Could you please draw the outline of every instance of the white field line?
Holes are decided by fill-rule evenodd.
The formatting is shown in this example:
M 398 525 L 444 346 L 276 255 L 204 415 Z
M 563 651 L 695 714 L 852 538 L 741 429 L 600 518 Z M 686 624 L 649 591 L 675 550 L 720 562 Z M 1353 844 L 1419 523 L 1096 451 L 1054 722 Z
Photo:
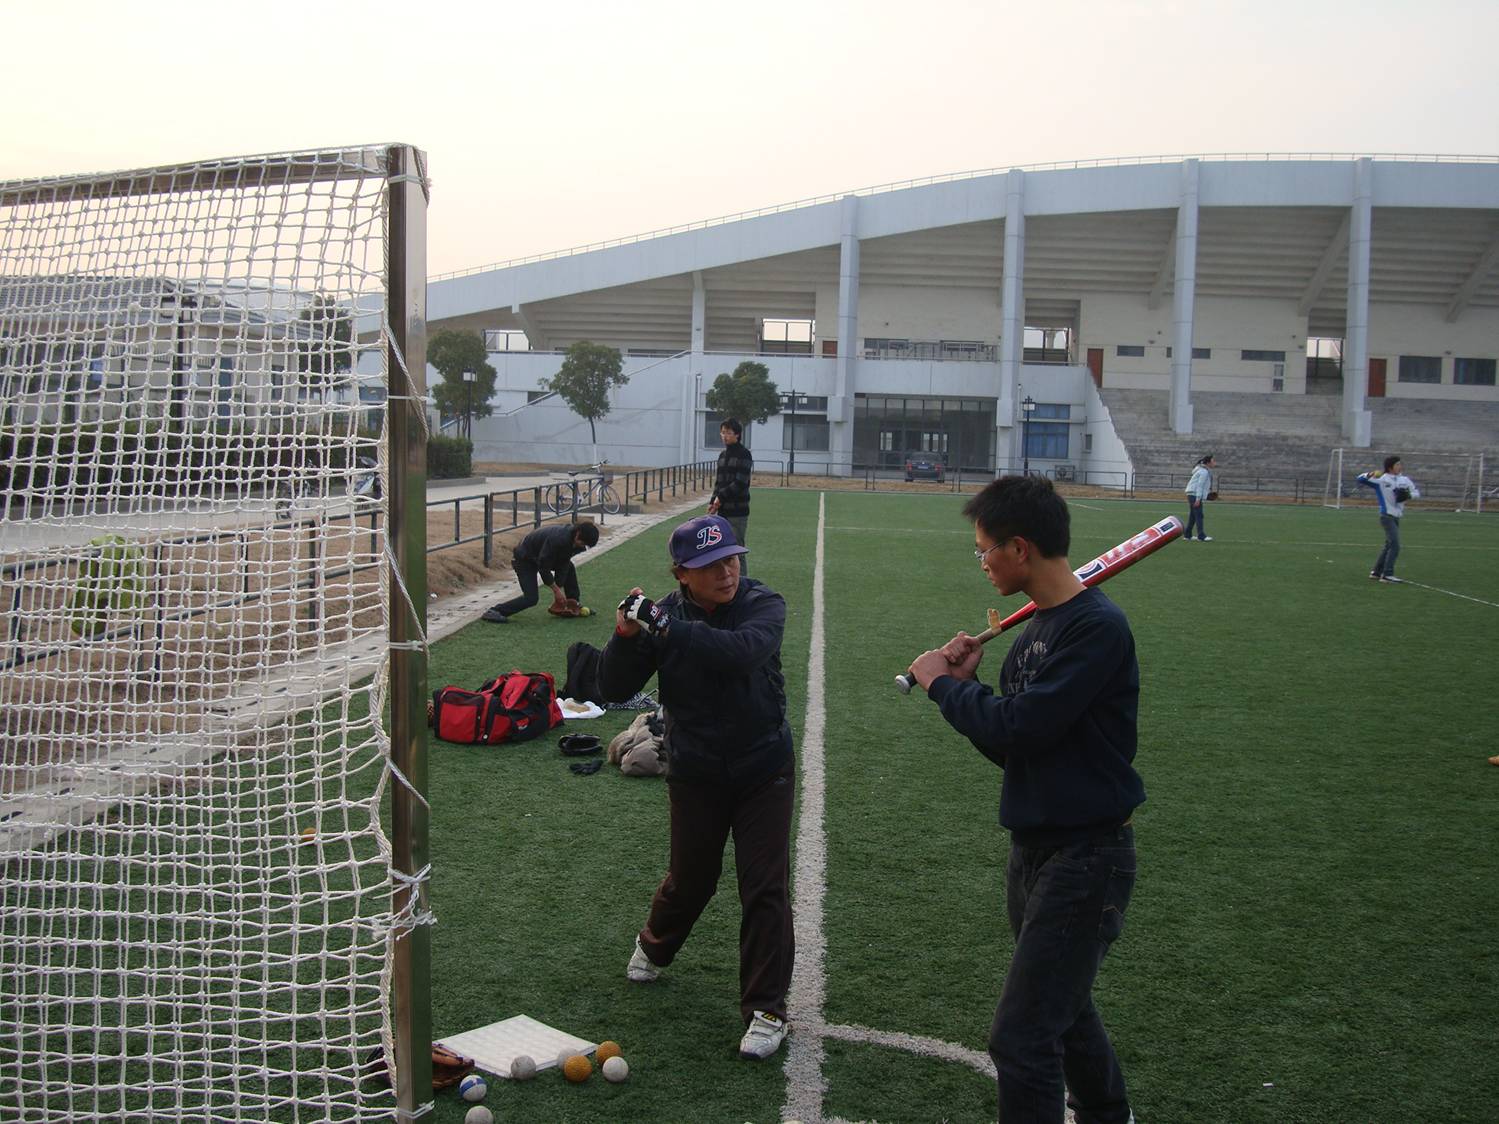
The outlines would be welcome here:
M 1499 608 L 1499 603 L 1477 598 L 1432 586 L 1405 578 L 1399 578 L 1398 584 L 1408 585 L 1492 607 Z
M 807 676 L 805 721 L 800 750 L 802 783 L 793 888 L 794 926 L 796 953 L 787 1011 L 796 1026 L 788 1041 L 786 1066 L 787 1095 L 780 1117 L 808 1124 L 820 1124 L 826 1084 L 822 1071 L 826 1051 L 820 1031 L 826 987 L 825 968 L 826 943 L 823 927 L 823 906 L 826 886 L 825 781 L 824 733 L 825 725 L 824 678 L 824 542 L 826 493 L 819 496 L 819 515 L 814 564 L 811 630 Z
M 906 1050 L 915 1054 L 966 1065 L 993 1079 L 995 1066 L 986 1054 L 937 1039 L 900 1032 L 888 1032 L 855 1025 L 829 1025 L 822 1019 L 826 990 L 826 941 L 823 925 L 827 859 L 825 821 L 826 788 L 824 663 L 825 637 L 824 568 L 826 517 L 826 493 L 819 496 L 819 516 L 815 558 L 804 730 L 800 744 L 801 794 L 793 888 L 796 957 L 787 1008 L 795 1029 L 788 1039 L 786 1064 L 787 1093 L 780 1119 L 805 1124 L 847 1124 L 821 1115 L 827 1084 L 822 1072 L 827 1038 Z

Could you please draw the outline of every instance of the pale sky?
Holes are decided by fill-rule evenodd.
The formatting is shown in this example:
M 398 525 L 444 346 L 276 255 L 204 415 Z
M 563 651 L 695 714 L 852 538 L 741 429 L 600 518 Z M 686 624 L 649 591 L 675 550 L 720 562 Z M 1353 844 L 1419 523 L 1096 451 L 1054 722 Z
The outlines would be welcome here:
M 428 270 L 435 274 L 875 184 L 977 169 L 1100 157 L 1222 152 L 1367 152 L 1499 154 L 1499 5 L 1489 0 L 1232 0 L 990 0 L 758 0 L 754 3 L 558 0 L 545 4 L 291 0 L 243 4 L 68 0 L 6 3 L 6 101 L 0 180 L 130 168 L 216 157 L 399 140 L 426 149 L 433 183 Z

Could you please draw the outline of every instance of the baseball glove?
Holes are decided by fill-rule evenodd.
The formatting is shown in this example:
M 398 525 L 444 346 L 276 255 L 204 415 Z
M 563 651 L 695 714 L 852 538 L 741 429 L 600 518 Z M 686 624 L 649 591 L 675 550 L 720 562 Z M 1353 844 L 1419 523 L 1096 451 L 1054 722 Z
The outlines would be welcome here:
M 431 1047 L 432 1071 L 432 1084 L 434 1091 L 456 1086 L 462 1078 L 475 1069 L 474 1061 L 459 1054 L 438 1043 L 433 1043 Z
M 1409 500 L 1412 494 L 1410 490 L 1404 487 L 1396 487 L 1393 492 L 1394 498 L 1397 503 L 1403 503 Z
M 548 610 L 551 615 L 566 617 L 576 617 L 589 615 L 575 598 L 565 598 L 559 600 L 555 600 Z
M 1207 495 L 1207 500 L 1212 501 L 1216 501 L 1219 497 L 1219 493 L 1216 491 L 1210 491 Z

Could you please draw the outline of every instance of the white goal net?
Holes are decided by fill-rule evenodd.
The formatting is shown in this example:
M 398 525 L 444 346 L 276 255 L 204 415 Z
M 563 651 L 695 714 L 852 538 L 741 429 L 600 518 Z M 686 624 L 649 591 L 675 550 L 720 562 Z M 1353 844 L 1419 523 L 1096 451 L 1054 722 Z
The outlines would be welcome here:
M 1482 512 L 1485 508 L 1494 509 L 1494 497 L 1485 493 L 1492 490 L 1495 481 L 1485 479 L 1485 455 L 1481 452 L 1415 452 L 1391 454 L 1401 456 L 1405 473 L 1414 480 L 1421 494 L 1420 506 L 1434 510 Z M 1371 449 L 1340 447 L 1330 450 L 1323 506 L 1337 508 L 1349 505 L 1368 505 L 1376 502 L 1372 490 L 1358 486 L 1356 478 L 1360 473 L 1380 471 L 1386 454 Z
M 0 916 L 0 1121 L 149 1120 L 376 1120 L 395 1116 L 381 1045 L 389 1038 L 386 972 L 393 939 L 422 918 L 392 908 L 392 851 L 381 825 L 382 792 L 391 781 L 390 740 L 383 726 L 391 610 L 385 399 L 388 372 L 387 235 L 392 148 L 359 148 L 206 162 L 130 173 L 0 183 Z

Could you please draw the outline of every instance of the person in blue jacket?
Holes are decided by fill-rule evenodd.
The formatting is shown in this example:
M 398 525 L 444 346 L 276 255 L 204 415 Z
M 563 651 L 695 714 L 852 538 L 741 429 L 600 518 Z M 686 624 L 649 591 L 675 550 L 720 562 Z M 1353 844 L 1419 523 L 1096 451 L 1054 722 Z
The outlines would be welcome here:
M 733 835 L 740 902 L 740 1009 L 746 1028 L 739 1047 L 742 1058 L 764 1060 L 778 1051 L 789 1029 L 786 1007 L 794 956 L 789 854 L 795 787 L 795 764 L 780 657 L 786 614 L 784 598 L 762 583 L 740 576 L 740 558 L 746 553 L 728 519 L 712 513 L 686 521 L 674 530 L 668 547 L 678 588 L 654 603 L 636 586 L 618 607 L 615 632 L 599 659 L 599 686 L 607 701 L 628 700 L 656 674 L 665 721 L 670 827 L 670 859 L 626 969 L 629 981 L 651 984 L 674 959 L 717 888 L 728 836 Z
M 1381 525 L 1385 534 L 1385 542 L 1369 576 L 1373 580 L 1389 583 L 1400 583 L 1395 575 L 1395 567 L 1401 546 L 1400 521 L 1404 513 L 1404 504 L 1411 499 L 1418 499 L 1420 494 L 1413 480 L 1403 474 L 1403 462 L 1399 456 L 1387 456 L 1383 463 L 1383 472 L 1367 472 L 1356 476 L 1357 484 L 1374 489 L 1379 508 Z
M 1132 814 L 1146 796 L 1135 768 L 1139 672 L 1131 629 L 1123 612 L 1097 588 L 1084 588 L 1069 564 L 1070 518 L 1066 503 L 1043 476 L 998 478 L 963 508 L 975 528 L 975 555 L 992 585 L 1003 595 L 1026 594 L 1039 608 L 1004 658 L 997 692 L 976 678 L 984 648 L 966 632 L 917 658 L 910 669 L 948 723 L 1004 771 L 999 808 L 1000 823 L 1011 832 L 1005 905 L 1016 945 L 990 1030 L 988 1048 L 997 1070 L 999 1119 L 1060 1124 L 1068 1107 L 1080 1124 L 1122 1124 L 1132 1119 L 1122 1068 L 1090 994 L 1102 961 L 1120 932 L 1137 874 Z

